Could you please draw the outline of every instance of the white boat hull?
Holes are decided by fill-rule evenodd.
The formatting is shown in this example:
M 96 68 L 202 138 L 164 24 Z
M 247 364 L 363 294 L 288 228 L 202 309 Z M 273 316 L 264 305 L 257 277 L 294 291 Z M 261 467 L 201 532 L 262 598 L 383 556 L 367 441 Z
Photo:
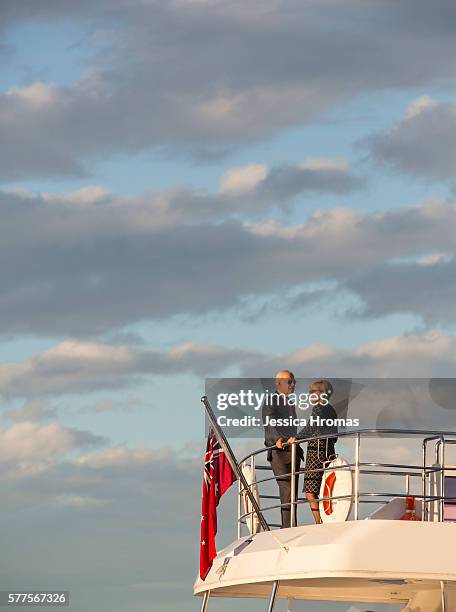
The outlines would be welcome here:
M 278 598 L 403 604 L 406 610 L 418 612 L 456 611 L 455 591 L 456 587 L 456 524 L 389 520 L 363 520 L 321 525 L 309 525 L 255 534 L 251 543 L 234 556 L 235 549 L 249 538 L 243 538 L 229 545 L 219 553 L 205 581 L 196 580 L 193 593 L 202 594 L 209 589 L 212 596 L 269 598 L 273 581 L 279 581 Z M 445 609 L 442 602 L 446 598 Z

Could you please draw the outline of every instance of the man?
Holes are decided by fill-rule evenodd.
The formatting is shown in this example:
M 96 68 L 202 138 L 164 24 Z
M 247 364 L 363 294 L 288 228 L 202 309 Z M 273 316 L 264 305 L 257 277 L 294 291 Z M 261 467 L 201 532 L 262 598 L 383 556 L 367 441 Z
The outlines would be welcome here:
M 275 379 L 276 393 L 269 395 L 264 402 L 262 415 L 265 432 L 265 446 L 275 446 L 274 450 L 269 448 L 267 458 L 270 463 L 278 484 L 281 503 L 281 512 L 282 528 L 291 527 L 291 475 L 286 476 L 292 472 L 292 453 L 291 446 L 296 440 L 297 427 L 295 423 L 286 423 L 282 425 L 277 425 L 270 422 L 271 419 L 284 419 L 288 421 L 293 418 L 296 422 L 296 413 L 294 405 L 289 397 L 294 392 L 296 381 L 293 373 L 288 370 L 282 370 L 277 373 Z M 296 461 L 295 470 L 299 471 L 302 455 L 302 449 L 297 444 L 296 453 Z M 298 475 L 295 477 L 295 499 L 297 499 L 298 483 Z

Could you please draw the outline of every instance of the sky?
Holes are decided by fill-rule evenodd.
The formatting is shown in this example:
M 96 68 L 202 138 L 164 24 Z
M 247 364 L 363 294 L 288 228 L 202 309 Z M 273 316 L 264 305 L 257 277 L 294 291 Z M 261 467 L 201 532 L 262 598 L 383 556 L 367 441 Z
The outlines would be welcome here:
M 197 610 L 190 590 L 196 573 L 204 419 L 200 401 L 206 376 L 270 376 L 284 366 L 301 376 L 452 377 L 456 361 L 456 256 L 456 69 L 455 6 L 453 2 L 353 0 L 167 0 L 1 0 L 0 11 L 0 331 L 2 538 L 10 562 L 0 573 L 5 588 L 70 588 L 77 612 L 129 610 L 133 612 Z M 234 531 L 220 533 L 220 543 L 229 542 Z M 350 609 L 322 604 L 321 611 Z M 225 500 L 227 521 L 234 502 Z

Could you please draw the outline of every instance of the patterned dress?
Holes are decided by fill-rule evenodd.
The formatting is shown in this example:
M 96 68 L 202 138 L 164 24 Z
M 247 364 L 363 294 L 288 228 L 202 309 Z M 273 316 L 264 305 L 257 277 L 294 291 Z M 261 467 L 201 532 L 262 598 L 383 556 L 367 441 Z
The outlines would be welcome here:
M 316 496 L 319 495 L 323 473 L 323 471 L 309 471 L 312 470 L 321 470 L 325 467 L 325 463 L 335 458 L 335 443 L 338 438 L 329 438 L 321 440 L 312 440 L 307 443 L 307 450 L 304 477 L 304 486 L 303 491 L 312 493 Z M 324 435 L 333 433 L 337 433 L 337 427 L 320 426 L 306 426 L 303 430 L 298 433 L 299 437 Z M 319 405 L 313 407 L 312 416 L 318 416 L 322 419 L 336 419 L 337 415 L 333 407 L 329 404 L 325 406 Z

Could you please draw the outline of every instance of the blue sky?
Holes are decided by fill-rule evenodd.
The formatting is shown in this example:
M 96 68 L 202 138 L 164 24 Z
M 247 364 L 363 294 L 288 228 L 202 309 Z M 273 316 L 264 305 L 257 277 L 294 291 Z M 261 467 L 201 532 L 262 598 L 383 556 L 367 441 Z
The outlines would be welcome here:
M 11 508 L 56 512 L 64 525 L 66 512 L 97 513 L 99 498 L 89 485 L 90 474 L 80 474 L 77 487 L 67 474 L 103 462 L 98 495 L 114 504 L 110 477 L 134 479 L 134 470 L 181 470 L 168 455 L 185 449 L 197 466 L 204 439 L 203 416 L 199 402 L 206 376 L 271 375 L 280 367 L 292 367 L 298 377 L 317 369 L 332 376 L 354 367 L 353 376 L 452 376 L 456 359 L 454 300 L 456 123 L 453 14 L 453 4 L 445 1 L 438 16 L 425 4 L 330 3 L 255 1 L 248 5 L 214 0 L 163 2 L 41 2 L 39 10 L 30 1 L 5 6 L 0 34 L 0 193 L 3 297 L 0 301 L 2 431 L 8 450 L 3 459 L 11 487 Z M 38 473 L 49 498 L 24 496 L 21 472 Z M 68 487 L 68 500 L 60 505 L 62 486 Z

